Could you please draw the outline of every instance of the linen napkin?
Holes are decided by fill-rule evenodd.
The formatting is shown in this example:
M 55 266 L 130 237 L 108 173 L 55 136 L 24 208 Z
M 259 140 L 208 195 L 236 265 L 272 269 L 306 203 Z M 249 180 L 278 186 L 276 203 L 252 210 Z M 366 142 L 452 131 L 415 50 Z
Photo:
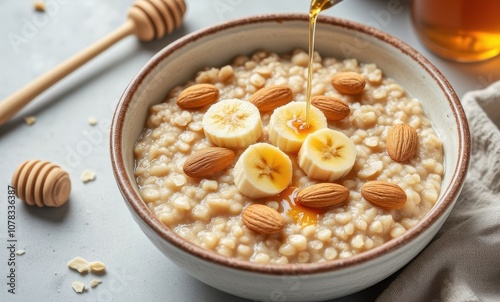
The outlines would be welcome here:
M 434 239 L 410 264 L 405 267 L 384 292 L 378 297 L 377 302 L 396 301 L 462 302 L 485 301 L 500 301 L 500 129 L 500 82 L 496 82 L 486 89 L 467 93 L 461 100 L 468 118 L 472 140 L 470 168 L 461 194 L 447 221 Z

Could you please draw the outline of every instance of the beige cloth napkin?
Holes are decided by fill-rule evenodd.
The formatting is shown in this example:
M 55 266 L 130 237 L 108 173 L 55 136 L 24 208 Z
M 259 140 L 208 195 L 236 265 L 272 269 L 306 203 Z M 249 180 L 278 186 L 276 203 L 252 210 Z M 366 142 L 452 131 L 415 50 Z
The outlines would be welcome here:
M 408 265 L 403 270 L 379 297 L 376 302 L 397 301 L 461 302 L 484 301 L 500 301 L 500 129 L 500 82 L 497 82 L 486 89 L 467 93 L 462 100 L 469 122 L 472 139 L 471 163 L 464 187 L 455 207 L 439 233 L 427 247 Z

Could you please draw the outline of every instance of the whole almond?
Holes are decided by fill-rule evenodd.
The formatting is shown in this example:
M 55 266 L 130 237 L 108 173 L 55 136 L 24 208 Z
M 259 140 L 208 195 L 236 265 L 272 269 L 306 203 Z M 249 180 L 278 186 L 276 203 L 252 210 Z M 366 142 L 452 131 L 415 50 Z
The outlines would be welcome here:
M 225 148 L 217 147 L 208 147 L 195 152 L 188 157 L 183 166 L 183 170 L 186 175 L 190 177 L 197 178 L 202 178 L 207 177 L 220 172 L 228 168 L 232 163 L 234 159 L 235 155 L 233 151 L 229 149 Z
M 182 108 L 187 109 L 196 109 L 213 103 L 217 101 L 219 97 L 219 91 L 215 85 L 209 84 L 196 84 L 185 89 L 181 92 L 177 98 L 177 105 Z
M 293 97 L 293 92 L 288 86 L 280 85 L 272 86 L 265 87 L 259 90 L 252 95 L 248 100 L 252 103 L 262 112 L 272 111 L 273 110 L 292 101 Z
M 265 205 L 259 204 L 252 204 L 244 209 L 242 213 L 242 219 L 244 224 L 250 229 L 256 232 L 266 234 L 272 234 L 280 232 L 284 226 L 284 221 L 282 217 L 279 212 L 272 208 Z
M 354 95 L 362 93 L 366 84 L 366 81 L 364 76 L 358 73 L 354 72 L 341 72 L 334 75 L 332 79 L 332 84 L 336 90 L 343 94 L 350 95 Z
M 418 150 L 418 135 L 416 130 L 410 125 L 401 123 L 402 124 L 397 124 L 391 127 L 387 135 L 386 142 L 386 148 L 389 155 L 394 161 L 401 162 L 407 161 L 415 156 Z
M 361 189 L 361 193 L 363 197 L 369 202 L 381 208 L 389 210 L 395 210 L 400 208 L 404 206 L 407 200 L 406 193 L 397 185 L 392 183 L 379 181 L 371 181 L 364 184 Z
M 301 204 L 308 207 L 315 208 L 324 208 L 339 205 L 345 202 L 349 195 L 349 190 L 345 187 L 341 185 L 334 183 L 320 183 L 301 189 L 297 194 L 297 201 Z
M 325 115 L 327 119 L 331 121 L 335 121 L 342 120 L 350 114 L 350 109 L 348 105 L 344 102 L 335 97 L 329 96 L 314 96 L 311 101 L 311 104 L 322 111 Z

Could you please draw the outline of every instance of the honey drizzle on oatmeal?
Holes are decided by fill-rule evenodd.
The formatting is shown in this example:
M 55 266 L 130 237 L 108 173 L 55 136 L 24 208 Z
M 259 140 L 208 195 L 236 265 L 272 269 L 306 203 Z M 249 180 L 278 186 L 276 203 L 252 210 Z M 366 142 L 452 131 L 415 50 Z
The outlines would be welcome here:
M 320 217 L 318 217 L 327 211 L 323 209 L 314 209 L 303 206 L 296 202 L 297 196 L 298 188 L 294 187 L 289 187 L 276 196 L 268 200 L 277 201 L 279 205 L 279 211 L 286 214 L 288 217 L 292 218 L 295 223 L 301 227 L 305 227 L 311 225 L 316 225 Z
M 297 117 L 287 121 L 286 125 L 296 133 L 300 137 L 305 139 L 305 137 L 311 133 L 315 132 L 317 130 L 316 127 L 310 127 L 312 126 L 307 127 L 306 122 L 301 117 Z
M 315 42 L 316 22 L 320 12 L 329 8 L 342 1 L 343 0 L 312 0 L 310 5 L 309 14 L 309 38 L 308 45 L 309 59 L 308 68 L 307 87 L 306 100 L 307 104 L 306 107 L 306 119 L 305 128 L 310 128 L 310 116 L 311 96 L 312 84 L 313 68 L 314 46 Z

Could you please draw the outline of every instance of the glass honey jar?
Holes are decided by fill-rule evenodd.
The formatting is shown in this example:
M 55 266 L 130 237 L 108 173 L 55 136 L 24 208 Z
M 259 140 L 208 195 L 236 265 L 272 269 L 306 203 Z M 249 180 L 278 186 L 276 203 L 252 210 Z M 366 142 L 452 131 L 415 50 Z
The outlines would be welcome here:
M 419 38 L 428 49 L 440 56 L 449 59 L 462 62 L 473 62 L 485 60 L 500 54 L 500 0 L 411 0 L 411 11 L 412 21 Z

